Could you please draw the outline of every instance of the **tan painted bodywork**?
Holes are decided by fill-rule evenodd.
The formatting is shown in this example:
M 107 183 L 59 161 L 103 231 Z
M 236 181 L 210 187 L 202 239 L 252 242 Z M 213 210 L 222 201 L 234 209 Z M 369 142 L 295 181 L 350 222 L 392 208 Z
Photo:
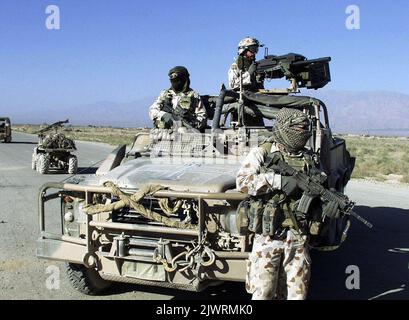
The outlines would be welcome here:
M 135 159 L 128 159 L 118 166 L 118 152 L 113 152 L 100 169 L 98 175 L 78 184 L 47 183 L 41 188 L 39 198 L 39 223 L 41 236 L 37 243 L 38 257 L 73 262 L 97 269 L 102 278 L 113 281 L 127 282 L 170 287 L 195 291 L 203 289 L 208 282 L 221 281 L 245 281 L 246 260 L 251 249 L 251 235 L 241 235 L 234 231 L 234 215 L 238 204 L 248 196 L 235 190 L 235 174 L 240 165 L 240 160 L 248 151 L 248 146 L 239 143 L 230 150 L 235 160 L 226 164 L 206 163 L 205 159 L 190 159 L 188 163 L 166 163 L 166 158 L 161 158 L 162 163 L 155 162 L 146 155 L 146 146 L 149 141 L 146 134 L 138 134 L 128 155 L 132 153 Z M 85 204 L 91 204 L 102 196 L 111 198 L 111 189 L 102 186 L 105 181 L 112 181 L 128 194 L 134 193 L 144 184 L 159 184 L 167 188 L 149 196 L 149 201 L 157 200 L 161 198 L 188 200 L 194 200 L 198 205 L 198 220 L 196 229 L 171 228 L 157 223 L 128 223 L 112 221 L 112 212 L 90 215 L 82 214 L 79 229 L 84 238 L 46 234 L 45 225 L 45 205 L 47 201 L 73 194 Z M 216 242 L 225 237 L 236 240 L 239 251 L 223 247 L 227 242 L 221 242 L 221 247 L 213 250 L 215 259 L 212 265 L 193 270 L 180 271 L 181 267 L 171 272 L 166 271 L 161 263 L 153 259 L 150 254 L 155 251 L 151 248 L 141 250 L 139 255 L 118 256 L 118 248 L 114 246 L 114 237 L 120 237 L 135 241 L 152 241 L 155 249 L 159 249 L 159 242 L 163 240 L 169 241 L 174 247 L 187 245 L 193 241 L 200 243 L 206 231 L 209 239 L 213 236 L 217 237 Z M 323 169 L 329 176 L 329 185 L 341 190 L 349 179 L 351 169 L 346 154 L 345 142 L 340 139 L 333 139 L 325 111 L 325 119 L 320 119 L 320 110 L 315 108 L 317 128 L 309 145 L 320 157 Z M 220 222 L 226 229 L 229 224 L 231 230 L 223 234 L 220 230 Z M 89 265 L 90 255 L 95 259 L 95 264 Z

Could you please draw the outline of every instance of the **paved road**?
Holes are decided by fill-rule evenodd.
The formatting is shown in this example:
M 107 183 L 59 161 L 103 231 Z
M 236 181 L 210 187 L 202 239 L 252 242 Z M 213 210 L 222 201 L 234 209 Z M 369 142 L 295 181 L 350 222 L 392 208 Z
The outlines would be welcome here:
M 357 212 L 371 221 L 376 226 L 371 230 L 357 222 L 353 223 L 347 242 L 338 251 L 326 253 L 312 252 L 313 263 L 309 299 L 409 299 L 409 188 L 355 181 L 351 181 L 346 192 L 359 204 L 356 208 Z M 48 181 L 59 181 L 66 179 L 69 175 L 59 174 L 41 175 L 30 169 L 31 154 L 37 138 L 32 135 L 13 133 L 13 144 L 0 144 L 0 299 L 96 299 L 81 294 L 72 289 L 65 276 L 63 264 L 45 260 L 38 260 L 35 256 L 35 241 L 38 235 L 37 210 L 37 193 L 40 185 Z M 116 285 L 105 295 L 97 299 L 217 299 L 221 298 L 248 299 L 242 283 L 228 283 L 217 287 L 210 288 L 201 293 L 194 294 L 180 291 L 121 284 Z M 79 167 L 86 168 L 104 158 L 113 148 L 108 145 L 78 142 Z M 46 286 L 46 280 L 49 275 L 46 271 L 48 266 L 57 266 L 61 272 L 60 290 L 49 290 Z M 351 265 L 358 266 L 360 275 L 359 289 L 349 291 L 346 287 L 347 274 L 345 269 Z

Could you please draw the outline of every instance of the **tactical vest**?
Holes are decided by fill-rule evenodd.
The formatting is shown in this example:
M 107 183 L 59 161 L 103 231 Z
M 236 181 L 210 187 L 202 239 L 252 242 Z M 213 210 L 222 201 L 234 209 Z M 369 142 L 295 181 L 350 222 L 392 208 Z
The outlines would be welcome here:
M 285 230 L 289 228 L 293 229 L 301 233 L 306 233 L 306 217 L 297 215 L 297 208 L 300 196 L 288 197 L 281 191 L 275 191 L 264 195 L 252 197 L 249 204 L 249 231 L 261 234 L 276 237 L 283 235 Z M 298 170 L 308 173 L 309 169 L 314 165 L 312 158 L 308 153 L 301 153 L 298 155 L 291 155 L 279 152 L 279 154 L 289 165 Z M 271 172 L 270 161 L 272 156 L 271 152 L 272 143 L 265 143 L 260 146 L 268 153 L 263 165 L 260 169 L 260 173 Z
M 349 215 L 340 215 L 339 218 L 331 219 L 323 219 L 323 209 L 320 202 L 314 202 L 306 205 L 306 201 L 302 201 L 305 196 L 286 199 L 281 191 L 275 191 L 265 195 L 254 197 L 244 201 L 239 206 L 238 211 L 238 222 L 241 228 L 241 234 L 245 234 L 249 231 L 260 234 L 272 236 L 275 239 L 283 240 L 285 236 L 285 231 L 289 228 L 297 230 L 297 226 L 301 234 L 309 234 L 309 244 L 312 248 L 323 251 L 328 251 L 335 250 L 345 241 L 350 226 Z M 316 167 L 312 157 L 307 152 L 299 157 L 293 157 L 281 154 L 286 162 L 298 170 L 303 170 L 308 174 L 315 174 Z M 265 162 L 266 164 L 261 168 L 261 172 L 265 172 L 271 170 L 268 166 L 268 159 L 271 154 L 271 143 L 262 146 L 269 154 Z M 301 212 L 306 212 L 307 217 L 302 215 Z M 248 219 L 239 219 L 244 216 Z
M 187 93 L 181 94 L 174 94 L 172 93 L 168 90 L 165 94 L 164 100 L 164 104 L 170 106 L 173 110 L 173 106 L 172 101 L 173 97 L 180 95 L 180 99 L 178 105 L 181 109 L 181 113 L 182 113 L 187 116 L 192 116 L 195 112 L 195 108 L 197 103 L 197 99 L 194 95 L 194 91 L 188 91 Z

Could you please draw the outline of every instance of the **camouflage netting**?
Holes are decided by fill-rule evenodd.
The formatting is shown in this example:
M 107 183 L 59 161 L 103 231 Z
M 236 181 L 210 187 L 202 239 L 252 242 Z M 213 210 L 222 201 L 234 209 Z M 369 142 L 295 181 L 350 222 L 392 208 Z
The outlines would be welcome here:
M 156 128 L 151 130 L 150 135 L 150 156 L 153 157 L 176 156 L 203 157 L 205 151 L 205 147 L 210 145 L 212 136 L 196 132 L 177 132 L 167 129 L 158 129 Z
M 43 140 L 41 144 L 42 147 L 49 149 L 76 149 L 75 142 L 71 139 L 66 137 L 64 134 L 60 133 L 55 133 L 57 134 L 50 134 L 46 136 Z

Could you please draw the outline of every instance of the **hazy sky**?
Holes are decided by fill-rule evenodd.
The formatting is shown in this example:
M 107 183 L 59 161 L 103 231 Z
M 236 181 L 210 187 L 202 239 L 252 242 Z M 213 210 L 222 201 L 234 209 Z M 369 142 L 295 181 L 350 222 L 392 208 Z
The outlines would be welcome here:
M 67 1 L 49 0 L 0 0 L 0 107 L 14 107 L 82 104 L 104 101 L 126 102 L 157 95 L 161 89 L 168 87 L 167 70 L 176 65 L 186 65 L 190 71 L 192 87 L 202 94 L 216 94 L 222 81 L 227 83 L 227 71 L 236 54 L 238 40 L 248 35 L 256 37 L 269 48 L 271 54 L 300 53 L 310 58 L 331 56 L 332 81 L 327 88 L 354 90 L 391 90 L 409 94 L 409 2 L 405 0 L 383 1 L 332 0 L 310 1 L 199 1 L 71 0 Z M 61 30 L 47 30 L 45 23 L 47 17 L 46 6 L 56 4 L 60 8 Z M 350 4 L 358 5 L 360 12 L 360 30 L 348 30 L 344 24 L 348 16 L 345 11 Z

